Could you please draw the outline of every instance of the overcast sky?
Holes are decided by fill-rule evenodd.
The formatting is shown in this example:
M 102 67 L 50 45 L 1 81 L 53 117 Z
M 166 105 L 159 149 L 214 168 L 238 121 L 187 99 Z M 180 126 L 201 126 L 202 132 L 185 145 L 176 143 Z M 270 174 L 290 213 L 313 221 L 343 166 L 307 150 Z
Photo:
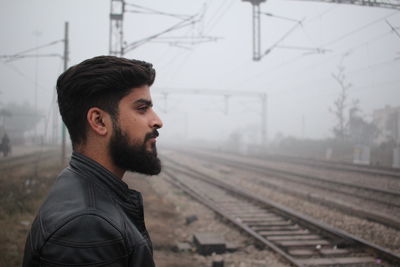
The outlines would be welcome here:
M 153 96 L 157 111 L 164 121 L 165 127 L 160 134 L 166 138 L 199 138 L 224 140 L 233 131 L 243 131 L 247 140 L 257 142 L 260 137 L 261 101 L 254 91 L 268 94 L 268 135 L 271 140 L 277 133 L 299 137 L 318 138 L 330 137 L 335 117 L 328 111 L 341 89 L 332 77 L 342 62 L 347 81 L 353 85 L 349 90 L 349 103 L 354 99 L 359 99 L 363 114 L 370 120 L 373 110 L 382 108 L 386 105 L 400 106 L 400 10 L 300 1 L 271 0 L 261 5 L 261 10 L 290 20 L 261 15 L 262 52 L 277 43 L 301 19 L 302 23 L 278 45 L 326 49 L 325 54 L 295 49 L 275 48 L 258 62 L 252 61 L 252 9 L 249 3 L 238 0 L 172 0 L 128 1 L 127 2 L 169 13 L 192 15 L 205 10 L 201 23 L 170 33 L 164 37 L 201 36 L 220 37 L 217 41 L 179 47 L 163 43 L 149 42 L 127 53 L 125 57 L 141 59 L 153 63 L 157 71 L 157 80 L 153 87 Z M 55 41 L 63 39 L 65 20 L 70 22 L 70 65 L 76 64 L 87 58 L 108 53 L 110 0 L 104 0 L 0 0 L 0 55 L 9 55 Z M 54 93 L 55 82 L 64 67 L 60 57 L 45 58 L 26 58 L 8 62 L 0 59 L 0 105 L 11 102 L 35 104 L 35 94 L 38 108 L 48 114 Z M 165 16 L 134 13 L 126 13 L 124 21 L 124 40 L 128 44 L 157 33 L 179 22 L 179 19 Z M 166 99 L 159 91 L 175 89 L 190 91 L 198 89 L 249 92 L 248 96 L 233 94 L 226 102 L 223 96 L 213 95 L 169 93 Z M 62 54 L 64 45 L 60 42 L 28 54 Z M 397 28 L 398 34 L 391 30 L 389 23 Z

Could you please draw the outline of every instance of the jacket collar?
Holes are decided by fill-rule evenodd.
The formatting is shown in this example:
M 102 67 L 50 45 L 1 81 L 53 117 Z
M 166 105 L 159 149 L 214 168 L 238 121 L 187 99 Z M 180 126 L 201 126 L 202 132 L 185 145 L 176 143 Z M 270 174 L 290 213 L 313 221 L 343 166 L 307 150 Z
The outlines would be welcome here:
M 120 198 L 125 201 L 129 202 L 136 205 L 140 205 L 142 201 L 141 195 L 138 191 L 134 190 L 128 188 L 127 184 L 107 169 L 97 162 L 90 158 L 82 154 L 77 152 L 73 152 L 70 163 L 71 168 L 84 176 L 88 179 L 96 183 L 101 185 L 108 190 L 113 192 Z
M 88 180 L 100 186 L 109 192 L 114 193 L 117 197 L 119 203 L 135 222 L 137 228 L 149 241 L 151 247 L 151 242 L 145 226 L 143 207 L 143 200 L 140 192 L 128 188 L 127 184 L 125 183 L 115 175 L 100 164 L 90 158 L 83 155 L 77 152 L 73 152 L 70 163 L 70 167 Z

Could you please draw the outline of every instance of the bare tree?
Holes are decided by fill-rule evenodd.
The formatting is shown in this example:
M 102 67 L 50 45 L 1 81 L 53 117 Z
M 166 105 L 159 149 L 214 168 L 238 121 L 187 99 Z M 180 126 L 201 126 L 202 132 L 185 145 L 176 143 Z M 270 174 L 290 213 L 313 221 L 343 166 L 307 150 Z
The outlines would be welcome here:
M 347 102 L 348 98 L 348 90 L 351 88 L 352 84 L 348 82 L 344 73 L 345 69 L 343 65 L 338 65 L 338 73 L 332 73 L 332 76 L 339 85 L 341 90 L 336 100 L 335 100 L 333 108 L 329 108 L 329 111 L 333 113 L 337 119 L 336 124 L 333 129 L 334 136 L 338 139 L 344 141 L 346 137 L 347 133 L 346 128 L 347 121 L 346 114 L 346 109 L 348 106 Z

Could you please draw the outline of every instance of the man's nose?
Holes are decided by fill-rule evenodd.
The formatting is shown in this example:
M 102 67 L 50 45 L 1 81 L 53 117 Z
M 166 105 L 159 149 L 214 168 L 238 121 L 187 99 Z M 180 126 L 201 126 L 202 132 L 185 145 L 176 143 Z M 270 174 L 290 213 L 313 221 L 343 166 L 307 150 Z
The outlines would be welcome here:
M 154 128 L 158 129 L 163 127 L 163 123 L 162 121 L 156 112 L 154 112 L 154 116 L 152 124 L 152 128 Z

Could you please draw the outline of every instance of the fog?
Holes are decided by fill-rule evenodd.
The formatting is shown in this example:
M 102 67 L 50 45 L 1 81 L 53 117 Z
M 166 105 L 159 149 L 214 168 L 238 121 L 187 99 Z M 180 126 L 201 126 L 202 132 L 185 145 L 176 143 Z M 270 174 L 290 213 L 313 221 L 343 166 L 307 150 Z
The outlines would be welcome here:
M 126 53 L 125 57 L 144 60 L 152 63 L 157 70 L 157 77 L 152 89 L 155 108 L 164 122 L 164 128 L 160 132 L 160 142 L 177 141 L 206 142 L 211 140 L 222 142 L 239 131 L 247 143 L 261 143 L 262 104 L 261 95 L 267 96 L 265 121 L 268 141 L 279 135 L 318 139 L 331 137 L 336 118 L 329 110 L 342 89 L 331 74 L 338 74 L 341 65 L 347 81 L 351 86 L 348 91 L 348 102 L 358 98 L 363 117 L 369 120 L 373 111 L 387 106 L 400 106 L 400 12 L 392 9 L 300 1 L 274 0 L 261 4 L 261 10 L 283 18 L 261 15 L 261 52 L 274 48 L 258 62 L 252 60 L 252 8 L 249 3 L 238 0 L 222 0 L 192 1 L 176 0 L 164 1 L 160 0 L 146 1 L 126 1 L 166 13 L 193 15 L 203 11 L 204 15 L 199 23 L 166 34 L 162 37 L 207 36 L 214 38 L 204 43 L 168 44 L 156 39 Z M 94 56 L 108 54 L 110 0 L 38 0 L 34 1 L 24 0 L 9 1 L 1 0 L 0 17 L 1 54 L 0 63 L 0 108 L 10 103 L 29 105 L 42 112 L 44 116 L 35 131 L 50 138 L 54 112 L 54 88 L 56 79 L 63 69 L 63 43 L 59 42 L 28 53 L 30 57 L 7 60 L 4 56 L 13 54 L 64 39 L 64 22 L 69 21 L 70 66 Z M 128 44 L 158 33 L 177 23 L 179 19 L 168 16 L 127 12 L 124 18 L 124 40 Z M 280 46 L 310 48 L 306 50 L 276 47 L 277 41 Z M 47 54 L 59 54 L 51 57 L 34 57 Z M 285 34 L 297 24 L 296 28 L 284 38 Z M 316 53 L 318 47 L 323 53 Z

